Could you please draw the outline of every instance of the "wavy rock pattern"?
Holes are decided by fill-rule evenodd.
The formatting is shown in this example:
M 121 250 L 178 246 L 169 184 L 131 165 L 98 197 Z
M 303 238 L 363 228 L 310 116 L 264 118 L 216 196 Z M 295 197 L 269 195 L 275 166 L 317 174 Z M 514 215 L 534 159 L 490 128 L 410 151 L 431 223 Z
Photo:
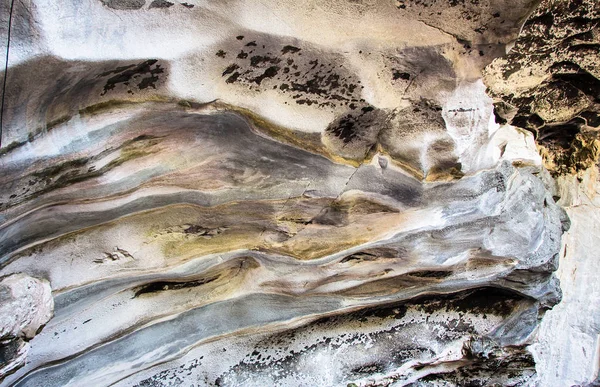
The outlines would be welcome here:
M 26 364 L 2 380 L 5 386 L 119 385 L 124 386 L 214 385 L 219 386 L 312 385 L 531 385 L 539 379 L 535 357 L 527 349 L 545 312 L 560 300 L 561 292 L 555 277 L 563 232 L 569 229 L 569 218 L 554 201 L 552 181 L 542 164 L 530 132 L 494 122 L 493 101 L 485 93 L 481 71 L 511 43 L 533 5 L 533 1 L 493 0 L 482 2 L 328 2 L 235 2 L 104 0 L 70 1 L 59 7 L 49 0 L 10 3 L 11 26 L 0 156 L 0 275 L 22 273 L 51 282 L 55 316 L 32 340 Z

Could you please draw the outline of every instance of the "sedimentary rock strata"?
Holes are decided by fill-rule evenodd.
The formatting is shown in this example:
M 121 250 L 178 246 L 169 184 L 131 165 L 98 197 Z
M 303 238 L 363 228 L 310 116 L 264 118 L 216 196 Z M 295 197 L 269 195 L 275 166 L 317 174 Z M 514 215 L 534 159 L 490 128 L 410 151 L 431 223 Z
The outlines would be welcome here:
M 561 97 L 547 87 L 557 81 L 510 77 L 528 66 L 548 75 L 549 68 L 518 55 L 533 34 L 539 47 L 548 44 L 539 27 L 548 13 L 561 12 L 555 19 L 568 24 L 573 17 L 595 18 L 591 1 L 576 17 L 567 5 L 541 6 L 517 33 L 537 4 L 523 0 L 458 1 L 242 2 L 103 0 L 69 1 L 59 6 L 50 1 L 2 2 L 3 40 L 8 42 L 3 91 L 0 173 L 0 276 L 26 278 L 46 290 L 43 300 L 0 304 L 9 311 L 35 304 L 35 327 L 7 335 L 2 360 L 2 385 L 11 386 L 201 386 L 350 386 L 531 385 L 573 380 L 573 375 L 550 376 L 553 358 L 546 339 L 555 325 L 540 322 L 562 298 L 555 272 L 566 253 L 562 239 L 572 223 L 562 206 L 580 188 L 563 175 L 596 165 L 597 156 L 574 168 L 543 138 L 566 121 L 594 113 L 595 83 L 583 91 L 580 78 L 550 73 L 580 90 Z M 540 97 L 542 93 L 570 101 L 565 110 Z M 580 126 L 581 154 L 595 144 Z M 543 129 L 521 123 L 535 116 L 544 120 Z M 569 45 L 555 53 L 576 60 Z M 27 339 L 30 351 L 13 351 Z

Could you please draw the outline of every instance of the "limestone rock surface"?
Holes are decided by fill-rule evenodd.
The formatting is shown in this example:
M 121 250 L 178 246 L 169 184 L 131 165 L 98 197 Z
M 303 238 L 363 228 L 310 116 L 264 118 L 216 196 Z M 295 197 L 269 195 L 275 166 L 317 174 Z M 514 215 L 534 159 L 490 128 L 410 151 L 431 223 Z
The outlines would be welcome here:
M 28 341 L 32 339 L 52 317 L 54 304 L 49 283 L 45 280 L 39 280 L 23 274 L 13 274 L 0 279 L 0 375 L 7 375 L 23 365 L 29 348 Z
M 495 60 L 486 70 L 485 80 L 491 94 L 496 100 L 496 113 L 499 120 L 535 132 L 537 142 L 543 149 L 546 166 L 555 174 L 578 173 L 595 166 L 600 155 L 597 133 L 600 125 L 600 8 L 596 0 L 568 1 L 550 1 L 544 0 L 526 23 L 514 47 L 507 56 Z
M 0 30 L 8 52 L 4 73 L 0 167 L 0 275 L 29 275 L 50 283 L 54 315 L 45 326 L 32 340 L 25 364 L 4 377 L 1 386 L 466 386 L 470 385 L 533 386 L 565 381 L 590 382 L 592 365 L 551 377 L 548 373 L 561 346 L 546 342 L 564 313 L 557 309 L 555 320 L 542 320 L 562 298 L 555 272 L 564 253 L 563 235 L 572 224 L 559 199 L 577 222 L 579 214 L 567 205 L 537 148 L 538 133 L 514 119 L 497 122 L 500 100 L 508 104 L 501 83 L 511 81 L 499 63 L 514 42 L 537 2 L 526 0 L 444 1 L 435 0 L 283 1 L 123 0 L 1 1 Z M 594 107 L 570 96 L 574 105 L 560 112 L 557 122 Z M 586 351 L 590 348 L 592 316 L 585 321 Z M 578 223 L 565 238 L 580 234 L 586 223 Z M 537 23 L 534 15 L 523 28 L 526 33 Z M 586 15 L 596 15 L 587 2 Z M 545 102 L 535 97 L 541 112 Z M 37 311 L 49 318 L 49 308 Z
M 564 235 L 557 274 L 560 280 L 563 298 L 543 319 L 535 343 L 532 347 L 541 386 L 597 386 L 600 364 L 600 328 L 599 293 L 596 278 L 598 270 L 598 161 L 599 157 L 598 124 L 600 88 L 598 66 L 600 62 L 599 35 L 599 7 L 596 1 L 543 1 L 525 24 L 514 47 L 507 56 L 495 60 L 485 69 L 485 80 L 489 92 L 495 101 L 495 113 L 500 122 L 506 121 L 534 133 L 544 164 L 555 178 L 547 180 L 554 197 L 567 212 L 571 221 L 571 229 Z

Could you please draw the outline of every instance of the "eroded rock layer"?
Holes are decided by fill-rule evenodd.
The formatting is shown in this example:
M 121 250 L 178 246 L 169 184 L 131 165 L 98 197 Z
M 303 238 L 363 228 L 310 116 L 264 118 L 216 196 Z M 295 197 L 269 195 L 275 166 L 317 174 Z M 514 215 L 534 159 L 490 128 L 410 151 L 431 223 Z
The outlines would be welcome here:
M 531 131 L 536 134 L 536 141 L 542 148 L 546 166 L 555 174 L 578 173 L 595 166 L 600 155 L 597 134 L 600 122 L 600 8 L 596 0 L 576 1 L 543 1 L 526 23 L 515 46 L 507 56 L 496 60 L 487 69 L 486 80 L 492 96 L 496 97 L 496 114 L 499 120 Z
M 535 5 L 533 1 L 493 0 L 483 2 L 435 1 L 286 2 L 97 0 L 69 1 L 59 7 L 53 1 L 37 0 L 28 3 L 3 1 L 3 33 L 10 45 L 6 64 L 0 160 L 0 274 L 36 277 L 51 284 L 55 316 L 35 335 L 25 335 L 30 344 L 25 365 L 21 355 L 0 359 L 15 372 L 3 374 L 5 386 L 163 386 L 372 385 L 457 386 L 485 384 L 531 386 L 541 381 L 539 352 L 529 352 L 543 315 L 562 298 L 556 277 L 562 236 L 570 224 L 528 128 L 495 123 L 493 102 L 482 81 L 483 68 L 506 51 Z

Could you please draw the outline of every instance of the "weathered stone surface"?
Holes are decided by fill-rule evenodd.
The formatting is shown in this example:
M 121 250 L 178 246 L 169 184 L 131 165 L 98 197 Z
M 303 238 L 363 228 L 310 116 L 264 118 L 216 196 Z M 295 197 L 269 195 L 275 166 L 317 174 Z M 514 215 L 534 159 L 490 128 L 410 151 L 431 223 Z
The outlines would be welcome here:
M 554 274 L 565 251 L 561 241 L 571 221 L 556 199 L 566 205 L 568 184 L 556 185 L 541 161 L 530 125 L 496 123 L 494 114 L 509 117 L 517 99 L 533 93 L 527 104 L 547 126 L 561 123 L 589 107 L 590 91 L 569 77 L 559 79 L 571 86 L 558 89 L 536 78 L 509 98 L 503 94 L 512 80 L 500 58 L 482 70 L 510 46 L 535 3 L 527 0 L 442 1 L 216 2 L 71 0 L 58 5 L 48 0 L 14 3 L 4 100 L 0 156 L 0 273 L 45 278 L 53 291 L 54 316 L 43 330 L 31 339 L 26 364 L 2 380 L 5 386 L 174 386 L 178 385 L 237 386 L 387 386 L 544 385 L 593 382 L 592 363 L 551 376 L 552 362 L 570 365 L 559 353 L 572 340 L 548 342 L 569 305 L 560 304 L 561 290 Z M 577 133 L 576 170 L 588 168 L 596 150 L 590 130 Z M 27 348 L 19 341 L 10 341 L 0 354 L 23 364 Z M 580 322 L 586 335 L 585 351 L 592 354 L 593 314 Z M 576 238 L 583 231 L 576 209 L 568 208 L 576 223 L 566 238 Z M 526 24 L 523 36 L 537 33 L 541 10 Z M 582 289 L 566 282 L 566 299 L 580 299 Z M 560 169 L 572 166 L 557 158 Z
M 540 385 L 570 385 L 593 386 L 598 377 L 598 370 L 600 327 L 600 310 L 599 306 L 600 290 L 598 283 L 595 279 L 598 269 L 599 256 L 597 247 L 600 225 L 598 173 L 594 167 L 584 173 L 581 180 L 575 176 L 565 176 L 558 179 L 556 195 L 561 197 L 559 203 L 565 207 L 572 223 L 570 230 L 564 236 L 561 251 L 561 257 L 557 275 L 560 280 L 563 297 L 562 301 L 546 314 L 541 324 L 537 342 L 532 349 L 540 376 Z
M 567 211 L 572 223 L 571 229 L 563 238 L 558 272 L 564 299 L 543 319 L 536 342 L 531 348 L 536 362 L 540 386 L 571 385 L 583 386 L 597 384 L 600 350 L 598 345 L 600 313 L 597 307 L 600 296 L 596 281 L 589 277 L 597 274 L 598 250 L 598 165 L 600 144 L 598 140 L 600 81 L 598 67 L 600 56 L 598 36 L 600 16 L 597 1 L 542 1 L 538 9 L 526 23 L 514 48 L 506 57 L 497 59 L 486 69 L 485 80 L 494 99 L 497 118 L 533 132 L 545 165 L 556 178 L 556 183 L 548 179 L 554 197 Z
M 0 378 L 6 376 L 25 364 L 26 355 L 29 349 L 29 342 L 43 327 L 52 317 L 54 304 L 49 283 L 45 280 L 39 280 L 23 274 L 14 274 L 0 278 Z
M 531 131 L 536 134 L 537 143 L 542 147 L 546 166 L 554 173 L 560 174 L 581 172 L 595 165 L 599 157 L 597 133 L 600 122 L 600 10 L 596 0 L 563 1 L 543 1 L 526 23 L 514 47 L 507 56 L 495 60 L 486 70 L 485 82 L 496 101 L 497 119 Z

